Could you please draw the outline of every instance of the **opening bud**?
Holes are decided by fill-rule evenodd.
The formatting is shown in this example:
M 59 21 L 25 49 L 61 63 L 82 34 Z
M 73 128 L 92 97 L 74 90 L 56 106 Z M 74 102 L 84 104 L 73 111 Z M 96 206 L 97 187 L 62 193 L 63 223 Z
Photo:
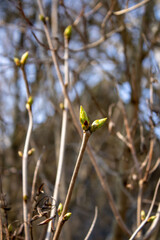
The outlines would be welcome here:
M 99 119 L 94 121 L 91 125 L 90 131 L 92 132 L 96 132 L 95 131 L 103 126 L 107 119 L 108 118 L 102 118 L 104 119 Z
M 80 122 L 82 126 L 82 129 L 86 131 L 89 129 L 89 119 L 86 112 L 85 111 L 81 105 L 80 107 Z

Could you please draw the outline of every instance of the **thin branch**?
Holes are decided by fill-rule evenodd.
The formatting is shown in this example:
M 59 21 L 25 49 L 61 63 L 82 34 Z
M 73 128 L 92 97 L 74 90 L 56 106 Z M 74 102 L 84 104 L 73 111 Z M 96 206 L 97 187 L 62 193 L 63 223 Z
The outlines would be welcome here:
M 115 33 L 122 32 L 124 29 L 124 25 L 121 25 L 121 26 L 113 30 L 106 34 L 96 41 L 91 43 L 87 44 L 84 46 L 78 49 L 72 49 L 72 53 L 73 52 L 85 51 L 87 49 L 94 48 L 98 46 L 103 43 L 106 39 L 110 37 Z
M 151 214 L 152 210 L 153 209 L 156 198 L 158 191 L 158 190 L 160 183 L 160 177 L 159 179 L 156 186 L 152 202 L 150 208 L 146 217 L 142 223 L 140 225 L 135 231 L 132 235 L 129 240 L 133 240 L 136 236 L 138 232 L 142 229 L 147 222 L 147 221 L 149 218 Z
M 153 222 L 148 230 L 143 238 L 143 240 L 146 240 L 150 238 L 151 236 L 151 235 L 157 226 L 160 220 L 160 202 L 157 210 L 157 211 L 155 220 Z
M 133 139 L 132 138 L 130 129 L 127 116 L 126 111 L 124 107 L 124 105 L 121 99 L 120 102 L 121 104 L 120 105 L 124 119 L 124 123 L 126 131 L 127 137 L 129 142 L 129 146 L 132 156 L 137 172 L 139 176 L 139 179 L 141 179 L 141 171 L 139 165 L 139 164 L 136 153 L 135 148 L 133 143 Z
M 118 131 L 117 130 L 116 134 L 119 139 L 126 144 L 126 147 L 127 145 L 129 149 L 130 147 L 130 143 L 128 143 L 127 139 Z
M 64 106 L 62 120 L 61 138 L 60 147 L 60 151 L 58 163 L 58 167 L 57 171 L 55 184 L 53 196 L 53 201 L 54 203 L 57 202 L 58 197 L 58 193 L 60 185 L 60 181 L 62 172 L 62 170 L 64 159 L 65 143 L 67 126 L 68 108 L 68 101 L 64 95 L 65 99 L 64 100 Z M 68 40 L 69 39 L 65 38 L 65 85 L 67 88 L 69 81 L 69 74 L 68 59 L 69 55 L 68 50 Z M 47 233 L 46 236 L 45 240 L 49 240 L 50 238 L 52 222 L 51 220 L 48 225 Z M 57 208 L 53 208 L 51 211 L 50 216 L 51 217 L 55 215 L 56 209 Z
M 96 222 L 98 214 L 98 208 L 96 205 L 95 209 L 95 213 L 94 218 L 91 225 L 89 230 L 84 240 L 88 240 L 92 232 Z
M 83 132 L 83 137 L 81 147 L 79 153 L 74 170 L 70 183 L 69 187 L 65 201 L 63 208 L 63 210 L 58 222 L 55 233 L 53 239 L 53 240 L 57 240 L 60 234 L 62 227 L 64 223 L 63 217 L 67 212 L 70 201 L 72 194 L 73 190 L 76 180 L 79 170 L 81 164 L 85 149 L 86 149 L 87 144 L 88 140 L 91 135 L 90 131 L 86 131 L 88 132 Z
M 27 93 L 27 98 L 31 97 L 30 96 L 29 84 L 28 84 L 25 68 L 24 70 L 24 65 L 22 65 L 21 68 L 23 76 L 23 78 L 24 80 Z
M 149 174 L 153 173 L 158 167 L 160 164 L 160 158 L 158 158 L 155 164 L 151 170 L 150 170 Z
M 24 148 L 22 160 L 22 175 L 23 193 L 23 215 L 25 234 L 25 238 L 26 240 L 30 240 L 29 228 L 28 217 L 28 202 L 27 204 L 28 198 L 28 175 L 27 171 L 28 165 L 28 152 L 30 139 L 33 125 L 33 120 L 32 113 L 30 105 L 27 109 L 28 109 L 29 123 L 26 138 L 24 146 Z M 30 95 L 30 93 L 27 78 L 24 67 L 23 65 L 21 68 L 23 75 L 26 87 L 27 95 L 28 99 Z
M 35 187 L 37 179 L 38 172 L 42 158 L 42 154 L 41 154 L 36 164 L 35 171 L 34 172 L 32 185 L 31 196 L 31 203 L 33 201 L 35 193 Z
M 129 12 L 138 8 L 142 6 L 151 0 L 143 0 L 143 1 L 129 8 L 114 12 L 112 13 L 115 15 L 121 15 Z

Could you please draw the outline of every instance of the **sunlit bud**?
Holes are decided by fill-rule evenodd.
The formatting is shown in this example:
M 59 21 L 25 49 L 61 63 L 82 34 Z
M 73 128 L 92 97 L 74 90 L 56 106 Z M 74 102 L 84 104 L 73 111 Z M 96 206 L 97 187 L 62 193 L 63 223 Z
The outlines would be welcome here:
M 28 199 L 28 197 L 29 196 L 25 195 L 24 194 L 23 199 L 26 203 Z
M 86 112 L 85 111 L 81 105 L 80 108 L 80 122 L 82 126 L 82 129 L 85 130 L 85 131 L 89 129 L 89 119 Z
M 64 32 L 64 37 L 68 39 L 70 39 L 72 32 L 72 26 L 70 25 L 68 26 L 67 26 Z
M 108 119 L 106 118 L 102 118 L 104 119 L 95 120 L 91 125 L 90 131 L 93 132 L 102 127 L 106 121 Z
M 8 227 L 8 231 L 11 232 L 13 231 L 13 227 L 12 224 L 9 224 Z
M 21 64 L 19 59 L 18 58 L 14 58 L 14 64 L 15 62 L 16 66 L 20 66 Z
M 34 147 L 33 149 L 32 147 L 28 152 L 28 156 L 31 156 L 35 151 Z
M 151 216 L 147 221 L 147 222 L 151 222 L 150 223 L 154 221 L 156 217 L 157 216 Z
M 59 104 L 60 109 L 64 110 L 64 104 L 62 103 Z
M 21 65 L 24 65 L 26 62 L 29 54 L 28 50 L 27 52 L 25 52 L 22 56 L 20 61 Z
M 63 210 L 63 206 L 62 203 L 60 203 L 57 210 L 58 215 L 60 216 Z
M 23 157 L 23 153 L 20 151 L 18 151 L 18 153 L 19 157 Z
M 47 15 L 45 18 L 46 21 L 49 21 L 49 17 Z
M 29 110 L 31 109 L 31 107 L 29 103 L 26 103 L 26 109 Z
M 39 16 L 39 20 L 43 22 L 44 24 L 45 22 L 46 21 L 44 16 L 41 14 Z
M 67 221 L 71 216 L 71 214 L 73 213 L 69 212 L 65 214 L 63 218 L 63 221 Z
M 143 221 L 145 218 L 145 211 L 143 209 L 141 212 L 141 220 Z
M 32 96 L 30 96 L 27 101 L 27 103 L 31 106 L 33 104 L 33 100 Z

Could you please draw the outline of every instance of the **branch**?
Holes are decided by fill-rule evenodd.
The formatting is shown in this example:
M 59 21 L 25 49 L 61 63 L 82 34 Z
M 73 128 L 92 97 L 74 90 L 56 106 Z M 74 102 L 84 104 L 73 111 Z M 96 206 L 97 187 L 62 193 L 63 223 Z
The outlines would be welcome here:
M 98 214 L 98 208 L 96 205 L 95 209 L 95 213 L 94 218 L 91 225 L 89 230 L 84 240 L 88 240 L 92 232 L 96 222 Z
M 142 229 L 147 222 L 147 220 L 148 220 L 150 216 L 155 202 L 158 191 L 158 190 L 160 183 L 160 177 L 159 179 L 156 186 L 152 202 L 150 208 L 146 217 L 142 223 L 140 225 L 135 231 L 132 235 L 129 240 L 133 240 L 136 236 L 138 232 Z
M 143 0 L 143 1 L 129 8 L 114 12 L 112 13 L 115 15 L 121 15 L 129 12 L 138 8 L 142 6 L 151 0 Z
M 60 147 L 60 152 L 59 156 L 58 167 L 57 171 L 55 184 L 53 196 L 53 205 L 56 201 L 57 202 L 59 188 L 60 186 L 60 182 L 62 171 L 62 170 L 64 159 L 65 143 L 67 126 L 68 108 L 68 102 L 64 94 L 65 99 L 64 100 L 64 106 L 62 120 L 61 138 Z M 69 80 L 69 73 L 68 68 L 69 70 L 68 63 L 68 54 L 69 56 L 68 49 L 68 40 L 65 36 L 65 86 L 67 87 Z M 47 232 L 45 240 L 49 240 L 50 238 L 52 221 L 49 221 Z M 56 209 L 57 208 L 53 208 L 51 211 L 50 216 L 51 217 L 55 215 Z
M 56 228 L 56 229 L 53 240 L 57 240 L 60 234 L 62 227 L 64 223 L 63 217 L 67 212 L 70 201 L 72 194 L 75 183 L 79 170 L 80 166 L 84 153 L 85 150 L 87 145 L 88 140 L 91 135 L 90 131 L 84 131 L 83 133 L 83 137 L 81 147 L 79 153 L 74 170 L 70 183 L 69 187 L 65 201 L 62 213 L 59 219 L 58 224 Z
M 25 238 L 26 240 L 30 240 L 29 228 L 28 217 L 28 203 L 27 205 L 28 197 L 28 175 L 27 170 L 28 166 L 28 156 L 29 144 L 32 130 L 33 124 L 33 120 L 31 106 L 32 105 L 28 104 L 27 109 L 28 110 L 29 122 L 26 138 L 24 146 L 24 148 L 22 160 L 22 175 L 23 193 L 23 215 L 25 234 Z M 30 94 L 29 87 L 26 74 L 24 67 L 24 64 L 22 64 L 21 68 L 23 75 L 23 76 L 25 83 L 27 94 L 28 100 L 30 96 Z

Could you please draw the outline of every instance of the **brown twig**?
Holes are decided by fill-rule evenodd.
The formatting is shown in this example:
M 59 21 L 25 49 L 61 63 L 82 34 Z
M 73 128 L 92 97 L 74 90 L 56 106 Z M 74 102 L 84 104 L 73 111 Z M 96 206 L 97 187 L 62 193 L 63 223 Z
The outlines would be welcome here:
M 133 240 L 139 231 L 143 228 L 151 214 L 153 208 L 156 198 L 158 191 L 158 190 L 160 183 L 160 177 L 159 179 L 156 186 L 152 202 L 146 217 L 142 223 L 140 225 L 135 231 L 132 235 L 129 240 Z
M 151 0 L 143 0 L 143 1 L 129 8 L 114 12 L 112 13 L 115 15 L 121 15 L 129 12 L 138 8 L 142 6 Z
M 53 240 L 57 240 L 60 234 L 62 227 L 64 223 L 64 219 L 63 218 L 64 216 L 67 212 L 69 204 L 72 194 L 75 183 L 79 170 L 81 164 L 85 149 L 86 149 L 87 143 L 91 135 L 90 131 L 86 131 L 84 132 L 83 133 L 83 137 L 81 146 L 77 160 L 72 177 L 70 183 L 69 187 L 65 201 L 62 213 L 59 219 L 54 236 Z
M 92 232 L 96 222 L 98 214 L 98 208 L 96 205 L 95 209 L 95 213 L 94 218 L 91 225 L 89 230 L 84 240 L 88 240 Z

